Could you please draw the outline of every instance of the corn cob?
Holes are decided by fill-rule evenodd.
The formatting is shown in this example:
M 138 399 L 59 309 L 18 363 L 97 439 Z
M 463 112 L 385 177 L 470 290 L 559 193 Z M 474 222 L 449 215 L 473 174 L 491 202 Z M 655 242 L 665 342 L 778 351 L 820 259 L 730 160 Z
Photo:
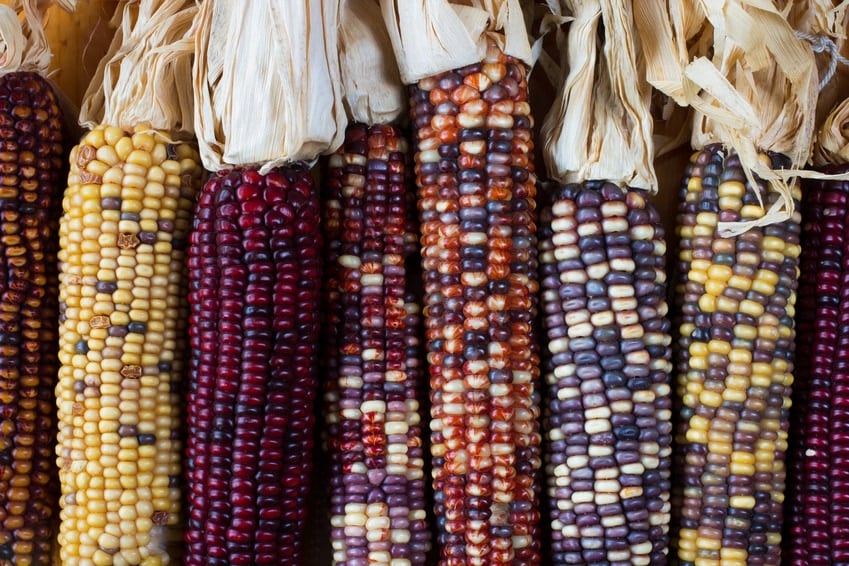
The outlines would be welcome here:
M 2 304 L 0 308 L 0 489 L 0 564 L 46 564 L 50 560 L 55 532 L 55 501 L 58 496 L 57 481 L 53 464 L 55 440 L 55 403 L 52 396 L 56 381 L 58 317 L 56 260 L 60 186 L 63 181 L 62 117 L 54 94 L 48 82 L 35 73 L 15 72 L 0 77 L 0 218 L 4 224 L 0 236 L 0 253 L 4 266 L 0 273 Z
M 847 375 L 847 341 L 839 331 L 849 322 L 849 312 L 844 305 L 849 291 L 849 241 L 846 237 L 846 224 L 849 219 L 849 185 L 845 181 L 806 181 L 803 202 L 802 246 L 797 317 L 796 366 L 791 417 L 789 464 L 794 481 L 788 485 L 788 516 L 785 533 L 785 563 L 794 565 L 809 564 L 841 564 L 849 562 L 849 485 L 844 475 L 843 465 L 849 453 L 849 379 Z
M 181 415 L 178 402 L 180 361 L 186 342 L 176 334 L 190 216 L 202 171 L 196 151 L 186 144 L 168 144 L 161 135 L 140 125 L 132 133 L 113 126 L 100 126 L 90 131 L 71 152 L 71 166 L 60 225 L 60 373 L 56 390 L 59 423 L 57 455 L 62 492 L 61 502 L 60 553 L 63 564 L 165 564 L 178 552 L 180 539 Z
M 325 205 L 328 259 L 326 292 L 331 311 L 328 327 L 333 357 L 326 396 L 332 466 L 332 536 L 335 564 L 389 563 L 424 564 L 428 544 L 425 505 L 421 428 L 418 397 L 421 392 L 421 369 L 416 365 L 418 324 L 415 304 L 407 302 L 409 279 L 405 268 L 409 207 L 406 170 L 406 142 L 396 127 L 353 124 L 348 126 L 345 143 L 330 159 Z
M 206 184 L 199 199 L 189 252 L 190 300 L 191 310 L 189 330 L 191 349 L 188 426 L 189 523 L 186 539 L 188 546 L 187 565 L 298 564 L 312 463 L 313 406 L 316 384 L 320 252 L 318 199 L 308 169 L 297 164 L 262 175 L 253 169 L 221 171 Z
M 544 321 L 548 347 L 546 428 L 548 445 L 547 471 L 552 533 L 552 559 L 555 564 L 665 564 L 668 544 L 670 459 L 671 453 L 670 340 L 664 266 L 665 243 L 660 217 L 643 192 L 599 181 L 565 185 L 556 191 L 552 205 L 542 212 L 541 250 Z
M 527 99 L 526 66 L 491 47 L 482 63 L 421 80 L 412 90 L 411 111 L 416 129 L 416 164 L 425 291 L 424 311 L 431 390 L 431 443 L 433 484 L 442 564 L 531 564 L 539 561 L 537 475 L 540 464 L 536 382 L 539 372 L 534 330 L 537 285 L 536 270 L 535 179 L 532 160 L 532 120 Z
M 681 309 L 677 359 L 678 391 L 682 404 L 676 442 L 681 463 L 680 526 L 676 541 L 678 557 L 682 565 L 754 565 L 779 563 L 785 481 L 784 457 L 787 447 L 789 396 L 793 369 L 794 335 L 793 318 L 798 271 L 800 216 L 797 210 L 789 220 L 752 228 L 736 237 L 720 237 L 717 222 L 737 222 L 758 219 L 778 198 L 778 191 L 760 182 L 756 187 L 747 182 L 738 156 L 719 145 L 711 145 L 694 154 L 684 180 L 677 223 L 680 237 L 679 270 L 676 292 Z M 787 167 L 787 160 L 781 156 L 761 157 L 773 168 Z M 799 188 L 794 187 L 794 199 L 798 200 Z

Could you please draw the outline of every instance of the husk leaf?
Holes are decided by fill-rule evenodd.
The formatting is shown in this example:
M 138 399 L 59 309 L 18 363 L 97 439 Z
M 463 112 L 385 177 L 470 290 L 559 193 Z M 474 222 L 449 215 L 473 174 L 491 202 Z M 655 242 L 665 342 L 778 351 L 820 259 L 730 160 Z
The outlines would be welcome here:
M 436 75 L 484 60 L 487 48 L 487 40 L 491 40 L 505 53 L 532 65 L 533 57 L 520 0 L 380 0 L 382 12 L 396 56 L 402 80 L 407 84 L 412 84 L 426 77 Z
M 24 71 L 34 72 L 46 76 L 52 55 L 44 30 L 44 20 L 45 10 L 55 1 L 33 0 L 13 0 L 0 5 L 0 76 L 13 72 Z
M 289 0 L 282 2 L 263 0 L 240 2 L 224 0 L 204 0 L 199 16 L 200 26 L 196 41 L 196 60 L 193 68 L 195 91 L 195 122 L 202 161 L 207 169 L 216 170 L 228 167 L 261 164 L 262 173 L 287 162 L 313 160 L 320 154 L 334 151 L 342 142 L 347 121 L 342 98 L 337 33 L 340 6 L 337 1 Z
M 818 134 L 814 155 L 814 163 L 820 166 L 836 164 L 849 164 L 849 98 L 845 98 L 828 116 Z
M 552 108 L 545 118 L 542 129 L 544 151 L 549 175 L 565 183 L 602 179 L 628 186 L 657 191 L 657 181 L 653 165 L 654 153 L 650 107 L 651 88 L 647 82 L 639 79 L 644 73 L 640 62 L 630 3 L 613 0 L 569 0 L 569 10 L 575 19 L 569 26 L 567 51 L 569 74 Z
M 849 44 L 846 37 L 849 32 L 849 0 L 791 0 L 783 3 L 783 12 L 787 14 L 788 21 L 795 30 L 801 33 L 806 41 L 818 40 L 833 43 L 838 52 L 845 56 L 849 55 Z M 831 52 L 815 53 L 820 81 L 820 89 L 817 105 L 817 129 L 821 126 L 837 104 L 841 102 L 849 88 L 849 69 L 840 66 Z M 816 52 L 816 47 L 811 45 Z
M 385 26 L 377 0 L 343 0 L 339 31 L 340 64 L 345 101 L 350 117 L 354 121 L 369 124 L 389 123 L 397 119 L 405 112 L 407 96 L 398 69 L 392 49 L 392 44 Z
M 769 183 L 783 196 L 757 224 L 765 225 L 790 218 L 794 207 L 790 186 L 810 156 L 817 96 L 817 74 L 815 62 L 809 45 L 799 39 L 783 15 L 770 0 L 740 0 L 683 2 L 679 0 L 636 0 L 636 22 L 646 45 L 648 79 L 655 87 L 673 97 L 679 104 L 692 106 L 695 110 L 691 144 L 696 150 L 717 141 L 737 152 L 749 180 L 754 182 L 754 173 Z M 682 38 L 687 36 L 685 21 L 700 23 L 712 33 L 711 50 L 705 50 L 705 42 L 685 44 Z M 773 170 L 759 155 L 767 150 L 787 155 L 791 161 L 790 170 Z M 719 230 L 728 236 L 753 227 L 722 225 Z
M 107 53 L 101 60 L 84 96 L 80 114 L 80 124 L 90 129 L 103 122 L 129 130 L 140 124 L 146 124 L 155 129 L 189 137 L 193 134 L 193 99 L 191 89 L 191 69 L 194 46 L 193 38 L 195 33 L 193 25 L 199 6 L 195 0 L 142 0 L 138 2 L 126 2 L 118 8 L 121 14 L 120 24 Z

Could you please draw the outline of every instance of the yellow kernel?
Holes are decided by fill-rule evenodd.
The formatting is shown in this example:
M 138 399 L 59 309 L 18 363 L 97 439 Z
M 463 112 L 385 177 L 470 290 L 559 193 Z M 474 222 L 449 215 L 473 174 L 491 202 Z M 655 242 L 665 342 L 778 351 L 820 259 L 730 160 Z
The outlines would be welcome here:
M 143 167 L 147 169 L 151 166 L 152 162 L 151 155 L 150 151 L 145 151 L 140 149 L 136 149 L 130 153 L 126 160 L 128 163 L 136 165 Z
M 699 398 L 700 402 L 705 405 L 711 407 L 717 407 L 721 406 L 722 402 L 722 395 L 716 392 L 707 390 L 704 390 L 700 393 Z
M 108 144 L 112 146 L 116 145 L 118 141 L 126 135 L 124 131 L 120 128 L 113 126 L 107 126 L 104 130 L 104 139 Z
M 104 130 L 101 128 L 97 128 L 87 133 L 84 139 L 84 143 L 87 145 L 90 145 L 96 148 L 101 147 L 104 143 Z
M 699 309 L 706 313 L 711 313 L 716 311 L 716 296 L 708 294 L 700 296 L 698 303 Z
M 734 288 L 739 289 L 744 291 L 748 291 L 751 287 L 752 283 L 752 279 L 745 277 L 737 275 L 732 275 L 728 281 L 728 285 Z
M 153 135 L 149 133 L 143 133 L 139 132 L 132 135 L 133 146 L 138 150 L 149 153 L 152 152 L 157 144 Z
M 737 495 L 739 496 L 731 496 L 729 499 L 729 506 L 740 509 L 753 509 L 755 505 L 755 498 L 752 496 Z

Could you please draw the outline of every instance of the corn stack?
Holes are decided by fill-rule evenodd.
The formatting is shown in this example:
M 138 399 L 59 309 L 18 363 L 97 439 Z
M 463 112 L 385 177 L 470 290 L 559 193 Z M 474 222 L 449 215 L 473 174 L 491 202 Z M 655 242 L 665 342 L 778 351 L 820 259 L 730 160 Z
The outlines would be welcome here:
M 738 156 L 719 145 L 710 145 L 693 155 L 683 185 L 677 222 L 680 239 L 677 290 L 681 306 L 677 388 L 682 404 L 677 440 L 683 464 L 683 488 L 677 544 L 680 564 L 779 564 L 781 559 L 782 507 L 786 476 L 783 456 L 787 448 L 789 399 L 793 368 L 795 296 L 799 266 L 800 214 L 796 211 L 788 220 L 750 229 L 738 236 L 722 237 L 717 231 L 718 222 L 743 222 L 764 216 L 758 195 L 766 208 L 777 201 L 779 193 L 760 181 L 754 187 L 745 177 Z M 785 157 L 772 156 L 770 165 L 775 169 L 787 164 Z M 795 187 L 792 198 L 799 200 L 799 189 Z
M 189 332 L 191 344 L 188 435 L 189 524 L 186 536 L 188 565 L 284 565 L 313 561 L 314 549 L 304 543 L 311 479 L 319 341 L 322 246 L 319 195 L 306 162 L 339 148 L 347 122 L 338 92 L 338 55 L 336 48 L 338 5 L 334 2 L 239 3 L 210 0 L 199 6 L 194 69 L 195 122 L 203 161 L 208 170 L 218 171 L 202 189 L 189 246 Z M 301 37 L 305 49 L 295 49 L 287 39 Z M 219 33 L 227 33 L 228 41 L 219 42 Z M 266 61 L 260 73 L 256 61 Z
M 650 112 L 650 85 L 641 76 L 641 39 L 635 34 L 632 4 L 603 0 L 548 4 L 557 18 L 569 13 L 574 19 L 567 33 L 563 65 L 569 72 L 553 79 L 560 90 L 541 128 L 548 173 L 560 183 L 549 187 L 548 203 L 541 212 L 540 251 L 546 387 L 544 420 L 548 506 L 554 564 L 597 564 L 666 565 L 669 544 L 671 445 L 671 342 L 665 267 L 666 242 L 660 215 L 650 200 L 658 185 L 654 168 L 653 122 Z
M 814 148 L 813 163 L 820 178 L 806 179 L 803 184 L 800 274 L 797 316 L 797 359 L 793 392 L 788 459 L 792 481 L 788 486 L 784 546 L 784 563 L 794 566 L 804 564 L 840 564 L 849 562 L 849 484 L 844 469 L 849 449 L 849 378 L 847 362 L 849 339 L 844 336 L 849 319 L 846 301 L 849 294 L 849 164 L 849 130 L 845 127 L 849 119 L 849 98 L 836 103 L 820 125 Z M 821 100 L 821 106 L 830 104 L 828 100 Z
M 416 130 L 416 161 L 425 292 L 424 309 L 431 390 L 431 455 L 442 564 L 532 564 L 539 560 L 538 513 L 535 479 L 540 464 L 537 397 L 538 357 L 534 328 L 537 289 L 535 183 L 532 159 L 532 119 L 527 99 L 526 66 L 491 45 L 483 62 L 421 80 L 413 89 L 411 111 Z
M 55 533 L 55 502 L 58 497 L 54 461 L 55 431 L 55 406 L 53 395 L 58 367 L 56 344 L 58 330 L 57 279 L 56 261 L 58 212 L 65 155 L 62 145 L 62 115 L 51 87 L 44 78 L 35 73 L 18 71 L 0 76 L 0 216 L 3 222 L 0 251 L 3 263 L 0 280 L 3 305 L 0 309 L 0 493 L 0 564 L 45 564 L 50 560 Z
M 845 441 L 849 415 L 845 408 L 849 402 L 849 382 L 846 378 L 843 341 L 839 331 L 849 320 L 842 305 L 847 279 L 846 223 L 849 213 L 849 185 L 846 181 L 806 181 L 803 195 L 800 272 L 797 323 L 797 359 L 794 384 L 789 456 L 793 481 L 788 486 L 786 564 L 837 564 L 849 561 L 849 514 L 849 492 L 840 467 L 849 447 Z
M 59 427 L 57 453 L 62 492 L 61 557 L 64 564 L 167 564 L 169 546 L 180 541 L 181 463 L 179 379 L 185 342 L 177 333 L 190 216 L 202 173 L 197 152 L 186 144 L 170 145 L 163 136 L 142 125 L 132 133 L 111 125 L 92 129 L 71 152 L 71 166 L 60 225 L 60 368 L 57 392 Z
M 406 142 L 399 129 L 393 126 L 350 124 L 342 147 L 329 160 L 324 206 L 328 256 L 325 288 L 333 319 L 329 325 L 331 363 L 326 394 L 329 443 L 333 464 L 331 506 L 335 564 L 357 564 L 365 560 L 379 563 L 424 564 L 429 542 L 426 524 L 421 421 L 418 401 L 423 377 L 418 363 L 418 306 L 409 300 L 410 279 L 406 271 L 409 210 Z
M 184 141 L 187 111 L 181 104 L 190 76 L 191 43 L 185 40 L 197 9 L 193 2 L 144 0 L 136 5 L 123 5 L 121 30 L 101 63 L 85 97 L 79 122 L 90 130 L 72 151 L 59 231 L 60 371 L 56 392 L 59 426 L 56 451 L 61 489 L 60 559 L 64 565 L 166 564 L 183 554 L 182 471 L 183 439 L 182 384 L 187 341 L 184 335 L 186 256 L 192 211 L 203 173 L 197 150 Z M 167 52 L 167 62 L 157 58 Z
M 305 517 L 310 461 L 299 456 L 311 452 L 318 316 L 319 258 L 317 252 L 319 212 L 317 199 L 308 169 L 294 166 L 262 175 L 252 170 L 221 172 L 206 184 L 199 200 L 189 251 L 191 370 L 189 405 L 190 514 L 187 564 L 279 564 L 282 559 L 292 560 Z
M 665 242 L 659 215 L 644 192 L 602 182 L 564 185 L 555 191 L 553 203 L 542 212 L 541 251 L 544 322 L 550 359 L 546 375 L 548 406 L 545 423 L 550 447 L 547 463 L 552 524 L 552 559 L 557 564 L 621 563 L 653 565 L 665 563 L 668 541 L 671 435 L 671 401 L 669 396 L 670 342 L 664 266 Z
M 51 2 L 36 6 L 34 1 L 21 1 L 0 5 L 0 18 L 6 55 L 0 62 L 0 229 L 0 296 L 3 300 L 0 309 L 0 564 L 48 564 L 54 551 L 58 493 L 58 480 L 54 464 L 56 419 L 54 395 L 58 366 L 58 271 L 56 267 L 61 189 L 65 179 L 67 154 L 63 146 L 63 117 L 55 90 L 45 78 L 51 55 L 42 26 L 43 11 Z

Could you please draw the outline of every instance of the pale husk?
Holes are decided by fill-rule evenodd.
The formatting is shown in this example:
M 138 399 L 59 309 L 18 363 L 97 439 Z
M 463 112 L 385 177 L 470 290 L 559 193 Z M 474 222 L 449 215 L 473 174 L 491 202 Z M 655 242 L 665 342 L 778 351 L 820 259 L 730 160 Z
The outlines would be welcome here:
M 269 0 L 234 1 L 205 0 L 201 8 L 194 69 L 195 101 L 195 122 L 202 160 L 207 169 L 214 170 L 235 166 L 260 165 L 263 172 L 287 162 L 313 160 L 320 154 L 334 151 L 342 142 L 347 121 L 342 98 L 337 35 L 340 8 L 338 1 L 288 0 L 284 2 Z
M 846 98 L 828 115 L 818 134 L 815 146 L 814 163 L 820 166 L 839 164 L 849 164 L 849 98 Z
M 646 49 L 648 79 L 655 87 L 671 96 L 680 104 L 692 106 L 695 112 L 691 144 L 696 150 L 717 141 L 737 152 L 748 177 L 753 181 L 753 172 L 772 185 L 783 196 L 757 223 L 742 225 L 721 224 L 720 229 L 726 235 L 743 232 L 756 225 L 764 225 L 785 220 L 790 217 L 794 208 L 790 185 L 810 156 L 817 97 L 817 70 L 810 46 L 798 38 L 786 19 L 770 0 L 730 0 L 724 1 L 636 0 L 636 19 Z M 685 26 L 703 26 L 712 32 L 711 51 L 706 51 L 704 42 L 684 46 Z M 791 170 L 774 170 L 760 156 L 765 150 L 786 154 L 791 160 Z
M 389 123 L 399 118 L 406 110 L 406 92 L 401 81 L 390 38 L 385 26 L 377 0 L 343 0 L 339 30 L 339 48 L 341 73 L 345 101 L 351 120 L 368 124 Z
M 543 124 L 543 148 L 549 175 L 564 183 L 601 179 L 632 187 L 657 191 L 657 181 L 653 165 L 654 153 L 650 107 L 651 88 L 647 82 L 640 79 L 644 74 L 639 55 L 630 3 L 616 0 L 568 0 L 567 5 L 574 18 L 569 27 L 567 53 L 569 74 Z
M 64 0 L 60 1 L 50 0 L 13 0 L 0 4 L 0 76 L 13 72 L 24 71 L 34 72 L 46 76 L 52 55 L 46 37 L 43 23 L 45 10 L 55 3 L 70 11 L 74 9 L 75 0 Z
M 504 53 L 532 65 L 533 58 L 520 0 L 380 0 L 383 15 L 396 56 L 402 80 L 407 84 L 412 84 L 424 78 L 479 62 L 485 58 L 488 40 L 493 41 Z
M 118 9 L 121 16 L 120 24 L 107 53 L 101 60 L 97 70 L 84 96 L 79 121 L 82 126 L 90 129 L 103 122 L 129 130 L 140 124 L 146 124 L 154 129 L 188 137 L 193 134 L 193 99 L 191 89 L 191 69 L 194 46 L 193 39 L 195 32 L 193 23 L 199 7 L 195 0 L 142 0 L 138 2 L 124 2 Z
M 839 102 L 844 98 L 849 87 L 849 69 L 841 67 L 832 52 L 815 53 L 827 46 L 832 47 L 845 56 L 849 55 L 849 43 L 846 38 L 849 31 L 849 0 L 788 0 L 783 8 L 792 27 L 807 41 L 812 43 L 818 68 L 818 75 L 820 82 L 820 90 L 817 105 L 817 128 L 821 127 L 827 117 Z

